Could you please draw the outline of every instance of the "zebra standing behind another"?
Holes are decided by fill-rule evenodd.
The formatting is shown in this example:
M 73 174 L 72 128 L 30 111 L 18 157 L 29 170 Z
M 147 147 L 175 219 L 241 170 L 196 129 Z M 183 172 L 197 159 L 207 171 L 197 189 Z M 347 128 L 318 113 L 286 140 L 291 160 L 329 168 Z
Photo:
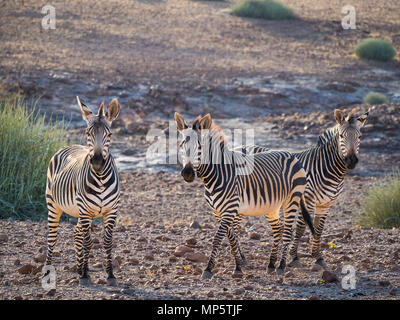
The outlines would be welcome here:
M 317 145 L 306 150 L 292 153 L 295 156 L 299 159 L 307 173 L 308 184 L 305 193 L 306 208 L 314 217 L 313 222 L 315 229 L 315 233 L 313 237 L 311 255 L 316 260 L 311 270 L 316 271 L 328 268 L 320 252 L 320 242 L 325 220 L 330 208 L 343 190 L 344 177 L 348 171 L 354 169 L 358 162 L 359 149 L 361 134 L 361 129 L 365 124 L 368 117 L 369 111 L 358 117 L 355 114 L 356 110 L 355 108 L 346 116 L 340 109 L 335 109 L 334 114 L 336 122 L 336 126 L 326 130 L 323 134 L 319 136 Z M 293 259 L 289 265 L 295 267 L 302 267 L 297 252 L 300 239 L 304 233 L 305 229 L 305 224 L 300 214 L 296 226 L 296 230 L 290 254 Z M 251 153 L 265 152 L 269 149 L 258 146 L 242 147 L 242 152 Z
M 120 193 L 120 189 L 117 168 L 109 149 L 111 134 L 111 122 L 116 119 L 120 111 L 120 104 L 115 98 L 109 104 L 104 112 L 104 100 L 100 105 L 97 115 L 93 114 L 89 108 L 80 101 L 79 97 L 76 97 L 83 117 L 87 124 L 86 132 L 87 138 L 87 146 L 75 145 L 60 149 L 51 159 L 48 167 L 46 189 L 46 199 L 48 210 L 48 243 L 46 265 L 52 265 L 52 255 L 57 239 L 57 232 L 61 215 L 64 212 L 79 219 L 74 231 L 74 245 L 77 263 L 77 269 L 80 276 L 80 284 L 90 284 L 90 278 L 88 274 L 88 264 L 89 252 L 93 244 L 90 233 L 93 218 L 104 217 L 104 246 L 106 253 L 106 271 L 108 276 L 107 285 L 116 285 L 116 280 L 113 273 L 112 260 L 112 234 L 117 215 Z
M 234 227 L 235 221 L 241 220 L 242 216 L 266 216 L 272 228 L 273 236 L 273 243 L 268 268 L 269 272 L 275 271 L 279 244 L 283 237 L 282 254 L 276 273 L 283 274 L 286 264 L 286 253 L 292 237 L 294 222 L 300 206 L 304 206 L 303 195 L 306 185 L 306 173 L 298 160 L 288 152 L 279 152 L 261 153 L 249 156 L 227 149 L 227 141 L 219 128 L 213 123 L 209 114 L 202 118 L 197 116 L 190 129 L 180 114 L 176 113 L 174 117 L 178 130 L 183 137 L 180 147 L 183 151 L 183 169 L 181 173 L 186 182 L 192 182 L 196 175 L 204 183 L 206 200 L 211 207 L 219 222 L 219 228 L 214 238 L 212 252 L 207 266 L 202 275 L 202 279 L 210 279 L 219 247 L 224 237 L 228 238 L 235 261 L 236 266 L 234 274 L 242 274 L 241 266 L 246 264 L 245 258 L 241 252 Z M 313 233 L 313 229 L 311 219 L 304 207 L 301 212 Z M 279 214 L 281 207 L 284 213 L 284 222 L 282 226 Z

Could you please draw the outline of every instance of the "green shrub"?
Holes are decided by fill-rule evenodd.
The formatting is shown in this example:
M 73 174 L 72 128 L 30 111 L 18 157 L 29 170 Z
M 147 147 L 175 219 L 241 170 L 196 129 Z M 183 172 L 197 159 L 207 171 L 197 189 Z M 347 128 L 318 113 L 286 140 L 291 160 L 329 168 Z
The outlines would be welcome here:
M 359 225 L 365 227 L 378 227 L 385 228 L 400 227 L 400 172 L 398 172 L 389 177 L 386 181 L 375 186 L 370 189 L 364 201 L 363 208 L 363 213 L 358 218 Z
M 386 95 L 375 92 L 372 92 L 368 93 L 363 102 L 371 105 L 375 105 L 382 104 L 387 102 L 387 100 Z
M 296 17 L 292 9 L 284 5 L 279 2 L 271 0 L 242 0 L 232 7 L 232 14 L 243 17 L 257 18 L 271 20 L 281 20 L 292 19 Z
M 51 123 L 45 124 L 44 117 L 35 112 L 36 103 L 28 102 L 20 97 L 16 97 L 0 101 L 0 218 L 6 218 L 13 217 L 17 219 L 42 219 L 47 217 L 47 211 L 45 199 L 45 189 L 47 169 L 50 160 L 54 153 L 61 147 L 67 145 L 67 137 L 65 127 Z
M 388 41 L 383 39 L 368 38 L 363 40 L 357 45 L 355 49 L 355 53 L 359 58 L 371 60 L 384 61 L 389 61 L 393 59 L 396 54 L 396 52 L 392 44 Z

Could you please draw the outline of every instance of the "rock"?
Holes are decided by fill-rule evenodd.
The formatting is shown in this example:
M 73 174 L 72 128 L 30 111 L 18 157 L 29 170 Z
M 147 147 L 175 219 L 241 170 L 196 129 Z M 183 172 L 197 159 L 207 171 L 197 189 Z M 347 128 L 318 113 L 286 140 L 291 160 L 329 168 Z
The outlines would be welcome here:
M 152 261 L 154 260 L 154 256 L 151 254 L 147 254 L 143 257 L 147 260 Z
M 8 236 L 5 234 L 0 234 L 0 242 L 7 242 L 8 240 Z
M 331 272 L 327 271 L 324 271 L 322 274 L 322 279 L 326 282 L 324 283 L 328 283 L 339 282 L 339 280 L 335 274 Z
M 207 262 L 208 260 L 207 256 L 204 254 L 200 252 L 187 252 L 184 257 L 186 258 L 184 259 L 194 262 Z
M 123 260 L 122 257 L 118 256 L 116 256 L 113 261 L 113 267 L 114 265 L 117 266 L 121 266 Z
M 185 244 L 189 246 L 195 246 L 197 242 L 198 241 L 194 238 L 190 238 L 185 240 Z
M 136 240 L 139 242 L 142 242 L 147 243 L 148 242 L 146 238 L 144 237 L 140 237 Z
M 178 257 L 180 257 L 184 255 L 185 253 L 189 252 L 193 252 L 193 249 L 185 245 L 181 245 L 177 247 L 176 246 L 175 252 L 173 254 Z
M 139 260 L 135 258 L 130 258 L 129 260 L 129 264 L 134 265 L 139 265 Z
M 394 296 L 398 295 L 397 294 L 397 290 L 398 289 L 394 288 L 389 291 L 389 295 Z
M 389 286 L 391 284 L 390 281 L 386 280 L 380 280 L 379 283 L 380 286 Z
M 23 300 L 22 296 L 16 296 L 15 295 L 14 300 Z
M 36 263 L 44 263 L 46 260 L 46 255 L 44 254 L 40 254 L 36 255 L 33 259 Z
M 126 254 L 129 254 L 130 252 L 130 250 L 128 249 L 124 249 L 122 252 Z
M 319 300 L 321 299 L 317 296 L 313 295 L 309 297 L 309 300 Z
M 259 233 L 253 232 L 251 234 L 250 232 L 249 238 L 252 240 L 259 240 L 261 239 L 261 235 L 257 234 Z
M 27 265 L 24 265 L 18 269 L 18 272 L 21 274 L 29 274 L 35 269 L 33 265 L 29 264 L 25 264 Z
M 207 294 L 207 297 L 210 298 L 214 297 L 214 295 L 213 291 L 209 291 Z
M 191 228 L 196 229 L 201 229 L 201 227 L 198 221 L 194 220 L 196 221 L 193 221 L 190 225 Z
M 107 282 L 103 279 L 98 279 L 97 284 L 100 285 L 105 285 L 106 283 Z
M 11 284 L 10 280 L 5 280 L 4 285 L 5 286 L 7 287 L 11 285 Z
M 245 291 L 245 289 L 243 288 L 238 288 L 234 290 L 234 294 L 237 295 L 242 295 Z
M 56 289 L 52 289 L 50 290 L 45 294 L 48 296 L 54 296 L 56 292 Z
M 244 288 L 245 290 L 250 291 L 254 290 L 254 287 L 250 285 L 246 285 Z
M 17 266 L 21 264 L 20 260 L 18 259 L 17 259 L 14 261 L 14 265 Z

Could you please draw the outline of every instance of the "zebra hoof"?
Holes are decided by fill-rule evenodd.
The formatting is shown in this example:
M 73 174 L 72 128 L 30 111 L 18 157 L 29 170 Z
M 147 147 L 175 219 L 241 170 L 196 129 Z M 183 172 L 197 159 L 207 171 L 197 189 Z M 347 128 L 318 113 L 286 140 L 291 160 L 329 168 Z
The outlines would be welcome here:
M 267 273 L 270 274 L 274 273 L 275 272 L 275 268 L 273 267 L 268 267 L 267 269 Z
M 279 267 L 279 268 L 276 269 L 276 274 L 279 275 L 283 275 L 284 273 L 284 269 Z
M 81 277 L 79 280 L 80 285 L 85 286 L 90 286 L 91 284 L 90 277 L 88 276 L 86 277 Z
M 235 269 L 232 274 L 233 277 L 236 278 L 241 278 L 243 276 L 243 272 L 239 269 Z
M 209 270 L 204 270 L 202 274 L 202 280 L 208 280 L 212 278 L 212 272 L 208 271 Z
M 107 278 L 107 286 L 111 286 L 113 287 L 117 286 L 117 283 L 116 278 Z
M 297 258 L 295 258 L 289 263 L 289 267 L 298 268 L 303 268 L 302 264 L 300 262 L 299 258 L 295 257 Z
M 316 261 L 311 270 L 311 271 L 315 271 L 328 270 L 328 268 L 326 264 L 323 259 L 320 259 Z

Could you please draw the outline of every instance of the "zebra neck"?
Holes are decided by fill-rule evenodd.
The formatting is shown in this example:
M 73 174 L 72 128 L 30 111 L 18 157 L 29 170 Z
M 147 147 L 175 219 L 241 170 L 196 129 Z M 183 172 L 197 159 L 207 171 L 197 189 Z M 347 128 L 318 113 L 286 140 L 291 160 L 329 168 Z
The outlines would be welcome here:
M 339 139 L 338 137 L 340 133 L 336 132 L 329 141 L 324 145 L 319 148 L 325 151 L 325 155 L 330 155 L 330 157 L 326 157 L 329 171 L 334 171 L 338 179 L 343 180 L 344 177 L 348 170 L 347 169 L 339 149 Z

